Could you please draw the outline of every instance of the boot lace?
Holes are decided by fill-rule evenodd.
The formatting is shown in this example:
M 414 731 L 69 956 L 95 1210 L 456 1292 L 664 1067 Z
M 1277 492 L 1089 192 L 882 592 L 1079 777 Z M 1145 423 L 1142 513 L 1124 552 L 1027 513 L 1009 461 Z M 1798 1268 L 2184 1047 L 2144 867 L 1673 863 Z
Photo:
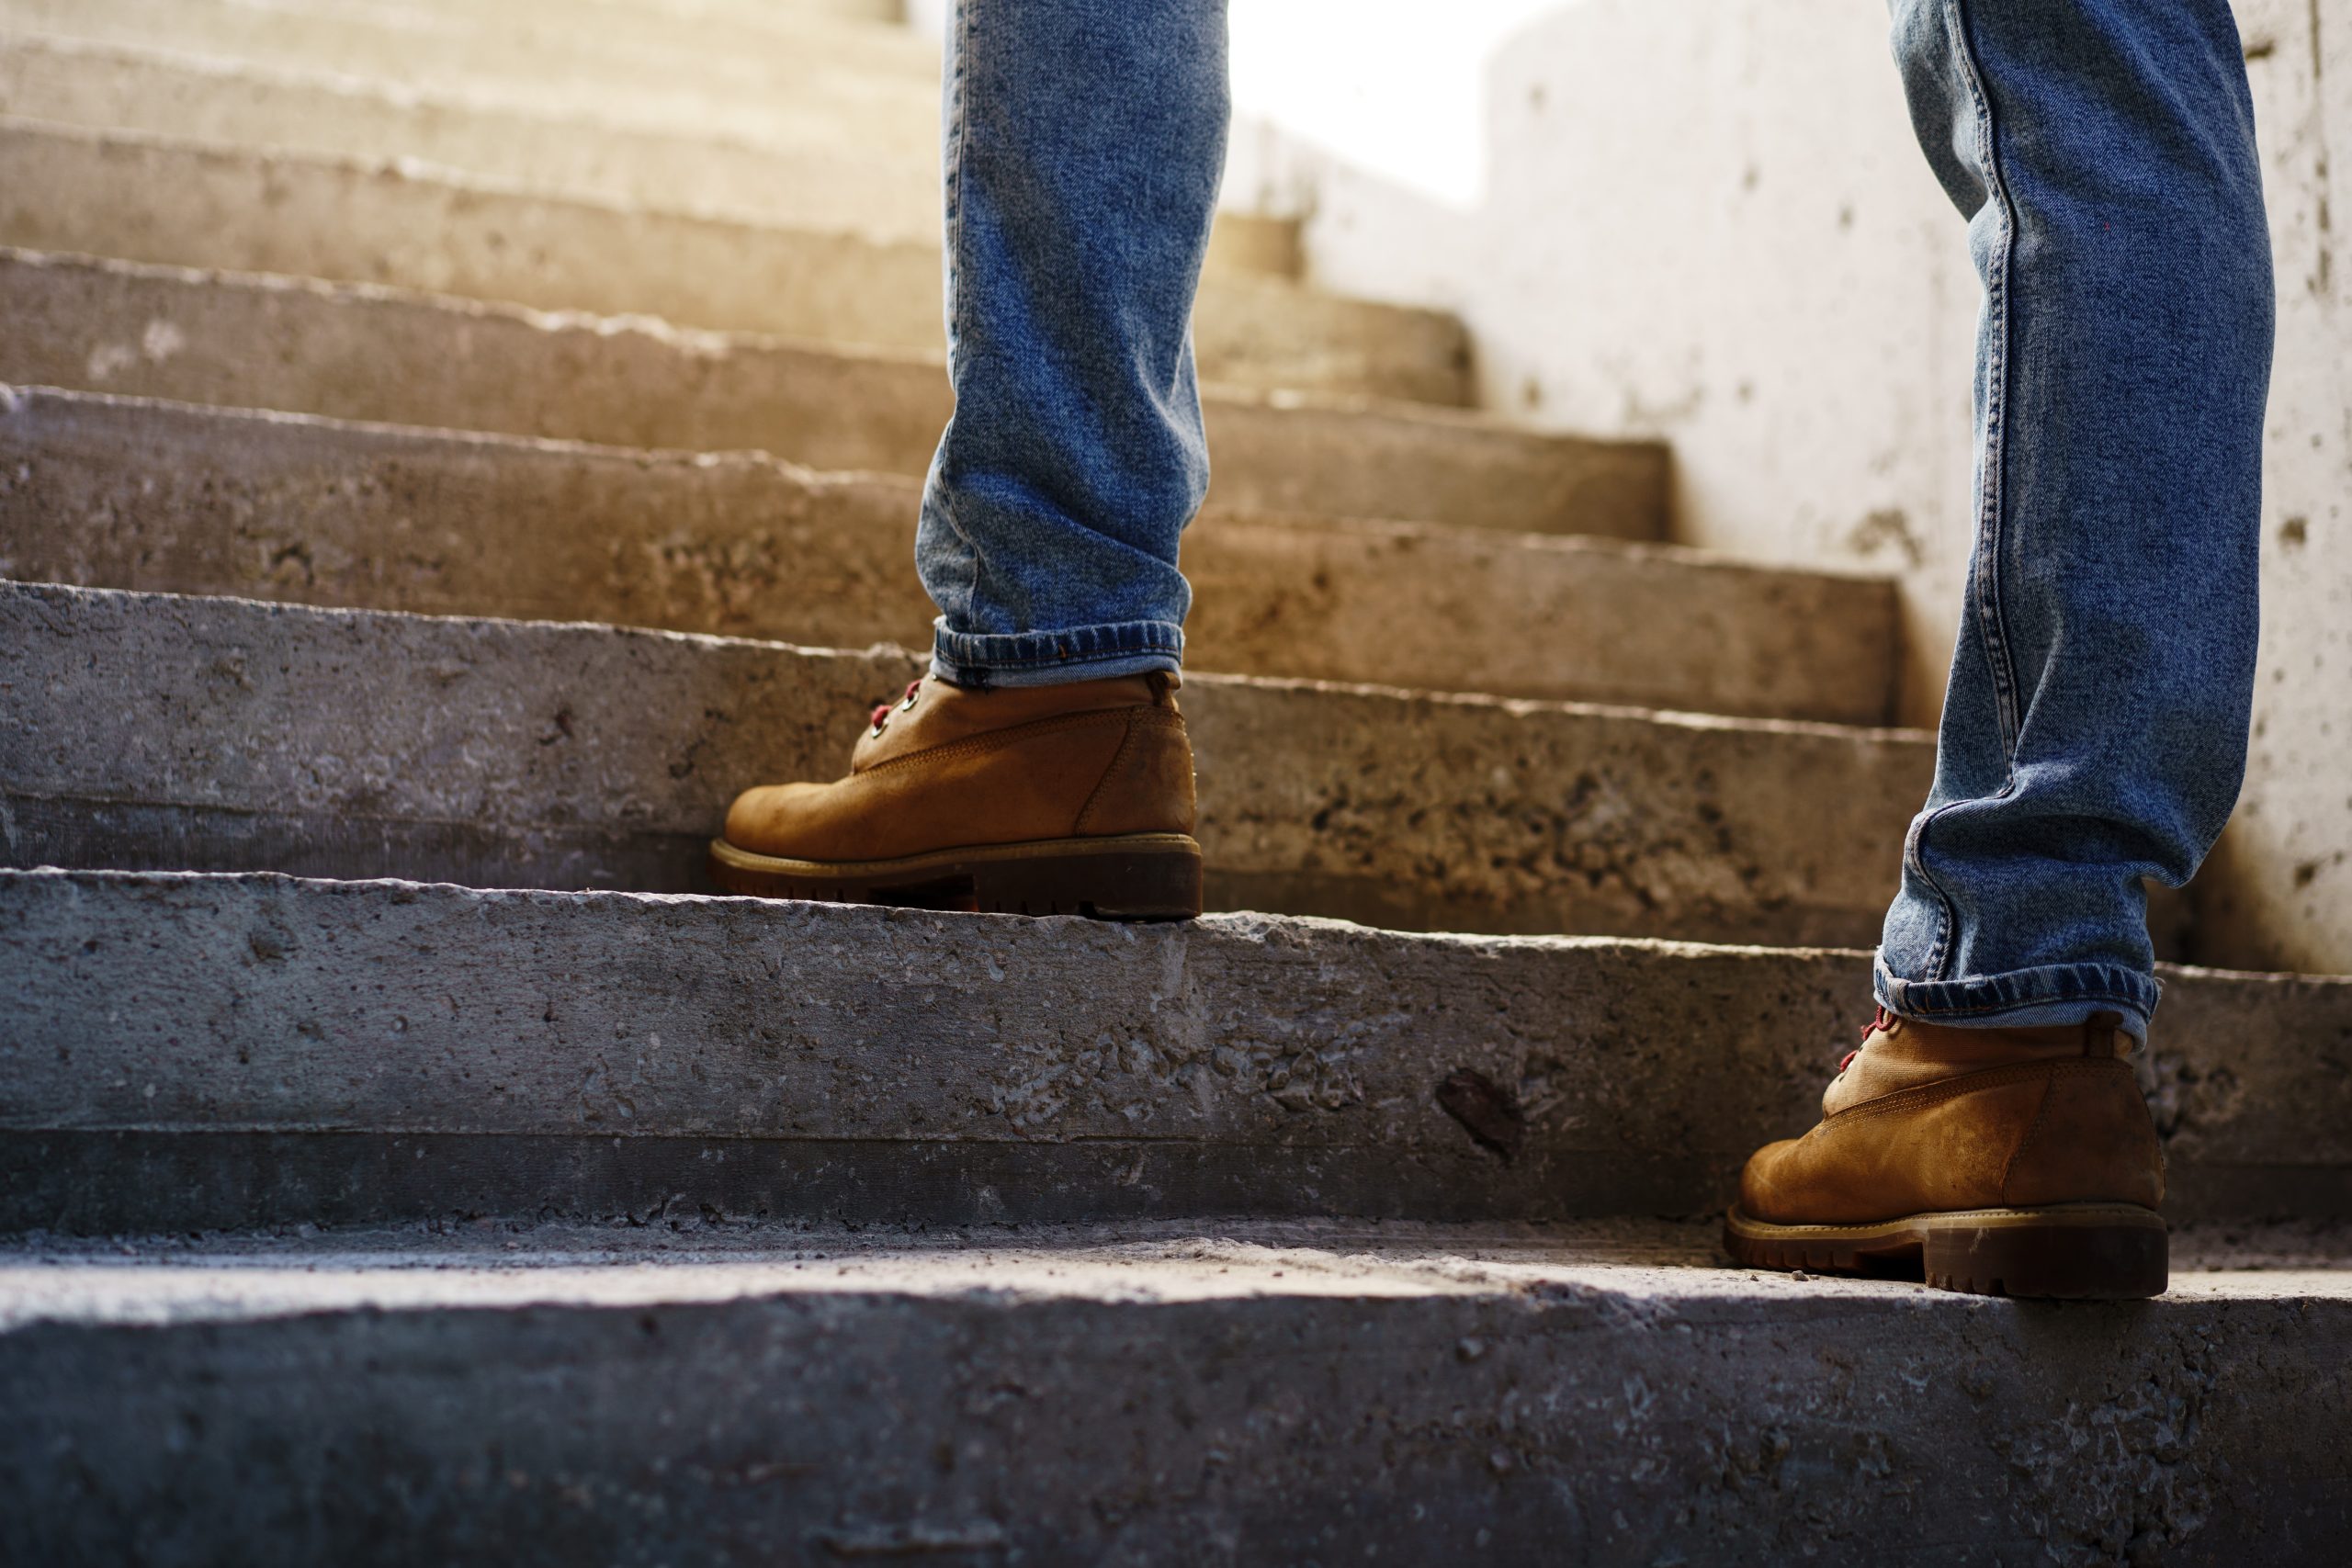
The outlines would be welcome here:
M 895 705 L 888 702 L 876 705 L 871 711 L 869 716 L 871 736 L 879 737 L 886 730 L 888 722 L 893 712 L 910 710 L 915 705 L 922 681 L 919 678 L 908 684 L 901 700 Z
M 1865 1043 L 1872 1033 L 1892 1029 L 1897 1018 L 1882 1005 L 1874 1008 L 1873 1018 L 1859 1030 Z M 1860 1052 L 1859 1047 L 1847 1053 L 1839 1061 L 1838 1072 L 1841 1077 Z

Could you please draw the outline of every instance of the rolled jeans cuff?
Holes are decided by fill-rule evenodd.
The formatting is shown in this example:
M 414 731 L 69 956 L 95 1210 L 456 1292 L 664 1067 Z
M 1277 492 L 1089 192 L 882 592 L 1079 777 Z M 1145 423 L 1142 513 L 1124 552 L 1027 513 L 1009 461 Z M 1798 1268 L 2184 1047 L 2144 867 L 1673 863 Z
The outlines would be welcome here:
M 943 617 L 935 621 L 932 674 L 955 685 L 980 688 L 1052 685 L 1157 671 L 1176 671 L 1180 668 L 1183 644 L 1182 627 L 1172 622 L 1147 621 L 1105 624 L 1048 632 L 1012 634 L 965 634 L 948 629 Z
M 1961 1027 L 2042 1027 L 2080 1023 L 2099 1013 L 2121 1013 L 2124 1029 L 2144 1043 L 2162 989 L 2154 976 L 2118 965 L 2093 963 L 2030 968 L 1959 980 L 1931 981 L 1905 980 L 1892 974 L 1882 953 L 1873 962 L 1873 987 L 1878 1002 L 1894 1014 L 1923 1022 Z

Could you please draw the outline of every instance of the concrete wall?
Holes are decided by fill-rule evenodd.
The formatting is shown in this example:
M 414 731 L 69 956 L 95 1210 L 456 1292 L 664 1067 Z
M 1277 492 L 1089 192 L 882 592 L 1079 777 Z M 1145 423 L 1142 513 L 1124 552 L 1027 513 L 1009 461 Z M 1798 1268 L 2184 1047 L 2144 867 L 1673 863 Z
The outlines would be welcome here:
M 1472 327 L 1487 402 L 1539 425 L 1669 438 L 1678 457 L 1677 536 L 1761 559 L 1870 566 L 1899 575 L 1906 604 L 1905 718 L 1933 722 L 1954 635 L 1968 543 L 1968 386 L 1977 296 L 1962 228 L 1913 145 L 1877 6 L 1856 0 L 1582 0 L 1535 19 L 1490 57 L 1487 180 L 1466 209 L 1379 178 L 1262 126 L 1242 126 L 1228 179 L 1228 203 L 1307 213 L 1306 254 L 1315 280 L 1343 290 L 1458 309 Z M 2198 884 L 2197 956 L 2220 964 L 2352 972 L 2352 257 L 2331 254 L 2352 218 L 2352 0 L 2240 0 L 2268 184 L 2281 304 L 2267 470 L 2264 642 L 2256 738 L 2246 794 L 2229 835 Z

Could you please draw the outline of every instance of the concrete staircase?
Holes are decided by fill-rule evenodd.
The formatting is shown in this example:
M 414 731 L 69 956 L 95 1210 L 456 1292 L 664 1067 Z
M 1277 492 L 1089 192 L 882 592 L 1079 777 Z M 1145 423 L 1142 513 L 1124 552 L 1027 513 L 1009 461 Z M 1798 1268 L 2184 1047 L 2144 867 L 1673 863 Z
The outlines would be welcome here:
M 707 898 L 698 851 L 737 788 L 835 770 L 864 706 L 907 680 L 930 617 L 908 566 L 917 485 L 948 405 L 937 344 L 936 50 L 854 0 L 0 0 L 0 1562 L 1341 1562 L 1488 1551 L 1500 1561 L 2339 1561 L 2352 1535 L 2344 1452 L 2352 1200 L 2352 980 L 2177 970 L 2144 1078 L 2169 1148 L 2180 1285 L 2151 1307 L 2067 1310 L 1722 1269 L 1705 1224 L 1753 1145 L 1802 1126 L 1867 996 L 1865 955 L 1933 760 L 1926 736 L 1887 728 L 1898 626 L 1886 581 L 1745 564 L 1668 545 L 1662 450 L 1515 429 L 1480 412 L 1458 322 L 1317 291 L 1282 220 L 1223 218 L 1197 323 L 1216 480 L 1183 558 L 1199 592 L 1189 679 L 1214 915 L 1174 928 Z

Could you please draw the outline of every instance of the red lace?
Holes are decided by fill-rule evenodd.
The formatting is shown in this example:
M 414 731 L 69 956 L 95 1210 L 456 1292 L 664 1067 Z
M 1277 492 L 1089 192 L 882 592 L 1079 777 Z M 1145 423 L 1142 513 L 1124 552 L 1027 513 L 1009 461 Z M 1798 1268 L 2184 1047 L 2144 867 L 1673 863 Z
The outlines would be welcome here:
M 1871 1021 L 1861 1026 L 1860 1032 L 1865 1043 L 1872 1033 L 1890 1029 L 1896 1021 L 1896 1017 L 1882 1006 L 1877 1006 Z M 1860 1053 L 1859 1048 L 1849 1052 L 1840 1060 L 1838 1070 L 1841 1076 Z
M 899 704 L 895 705 L 888 702 L 878 704 L 870 711 L 869 723 L 875 733 L 878 734 L 886 728 L 888 719 L 894 706 L 911 707 L 922 682 L 920 678 L 909 683 Z

